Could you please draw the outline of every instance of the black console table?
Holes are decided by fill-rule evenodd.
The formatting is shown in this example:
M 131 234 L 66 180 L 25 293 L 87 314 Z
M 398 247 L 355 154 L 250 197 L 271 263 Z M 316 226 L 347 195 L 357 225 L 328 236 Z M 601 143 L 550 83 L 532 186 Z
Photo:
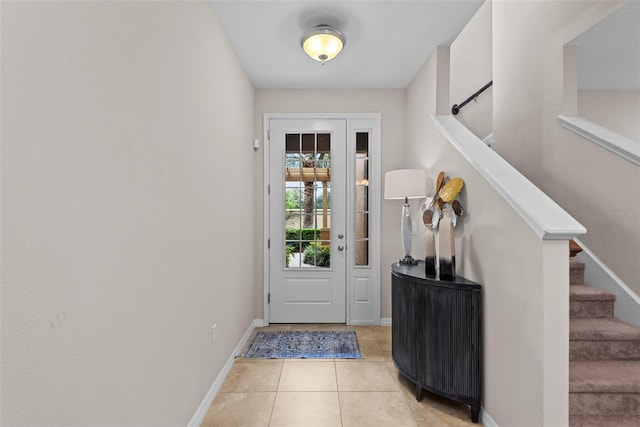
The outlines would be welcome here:
M 392 264 L 392 354 L 394 363 L 401 373 L 417 385 L 416 398 L 421 401 L 424 389 L 471 406 L 471 418 L 473 422 L 478 422 L 481 400 L 481 286 L 460 276 L 450 281 L 426 277 L 424 261 L 416 265 Z

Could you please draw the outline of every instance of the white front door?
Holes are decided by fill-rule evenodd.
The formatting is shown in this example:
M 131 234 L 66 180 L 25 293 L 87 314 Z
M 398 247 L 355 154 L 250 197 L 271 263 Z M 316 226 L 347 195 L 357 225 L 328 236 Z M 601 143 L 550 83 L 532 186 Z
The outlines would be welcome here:
M 342 119 L 270 119 L 269 160 L 269 300 L 269 317 L 271 323 L 344 323 L 346 319 L 346 255 L 347 251 L 346 224 L 347 122 Z

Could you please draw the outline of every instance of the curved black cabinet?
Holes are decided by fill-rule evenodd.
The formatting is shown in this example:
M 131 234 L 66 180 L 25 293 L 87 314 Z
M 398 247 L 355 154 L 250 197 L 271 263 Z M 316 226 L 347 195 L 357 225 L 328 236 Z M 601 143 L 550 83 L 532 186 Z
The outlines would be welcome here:
M 481 286 L 460 276 L 450 281 L 426 277 L 424 262 L 417 265 L 392 264 L 392 354 L 394 363 L 401 373 L 415 383 L 417 388 L 416 398 L 421 401 L 423 389 L 466 404 L 471 405 L 471 420 L 476 423 L 479 417 L 481 393 Z

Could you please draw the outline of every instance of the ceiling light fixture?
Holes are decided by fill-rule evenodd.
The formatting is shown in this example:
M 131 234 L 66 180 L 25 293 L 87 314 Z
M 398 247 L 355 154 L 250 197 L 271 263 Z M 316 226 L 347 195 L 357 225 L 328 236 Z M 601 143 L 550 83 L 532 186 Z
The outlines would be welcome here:
M 327 25 L 319 25 L 305 32 L 300 39 L 300 43 L 305 53 L 315 60 L 324 63 L 336 57 L 341 51 L 346 43 L 345 36 L 339 31 Z

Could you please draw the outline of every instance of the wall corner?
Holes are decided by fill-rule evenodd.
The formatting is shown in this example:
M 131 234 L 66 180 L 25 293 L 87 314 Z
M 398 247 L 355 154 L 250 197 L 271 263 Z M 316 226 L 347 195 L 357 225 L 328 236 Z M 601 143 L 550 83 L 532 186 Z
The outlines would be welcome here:
M 449 115 L 450 111 L 450 46 L 437 46 L 436 51 L 436 115 Z

